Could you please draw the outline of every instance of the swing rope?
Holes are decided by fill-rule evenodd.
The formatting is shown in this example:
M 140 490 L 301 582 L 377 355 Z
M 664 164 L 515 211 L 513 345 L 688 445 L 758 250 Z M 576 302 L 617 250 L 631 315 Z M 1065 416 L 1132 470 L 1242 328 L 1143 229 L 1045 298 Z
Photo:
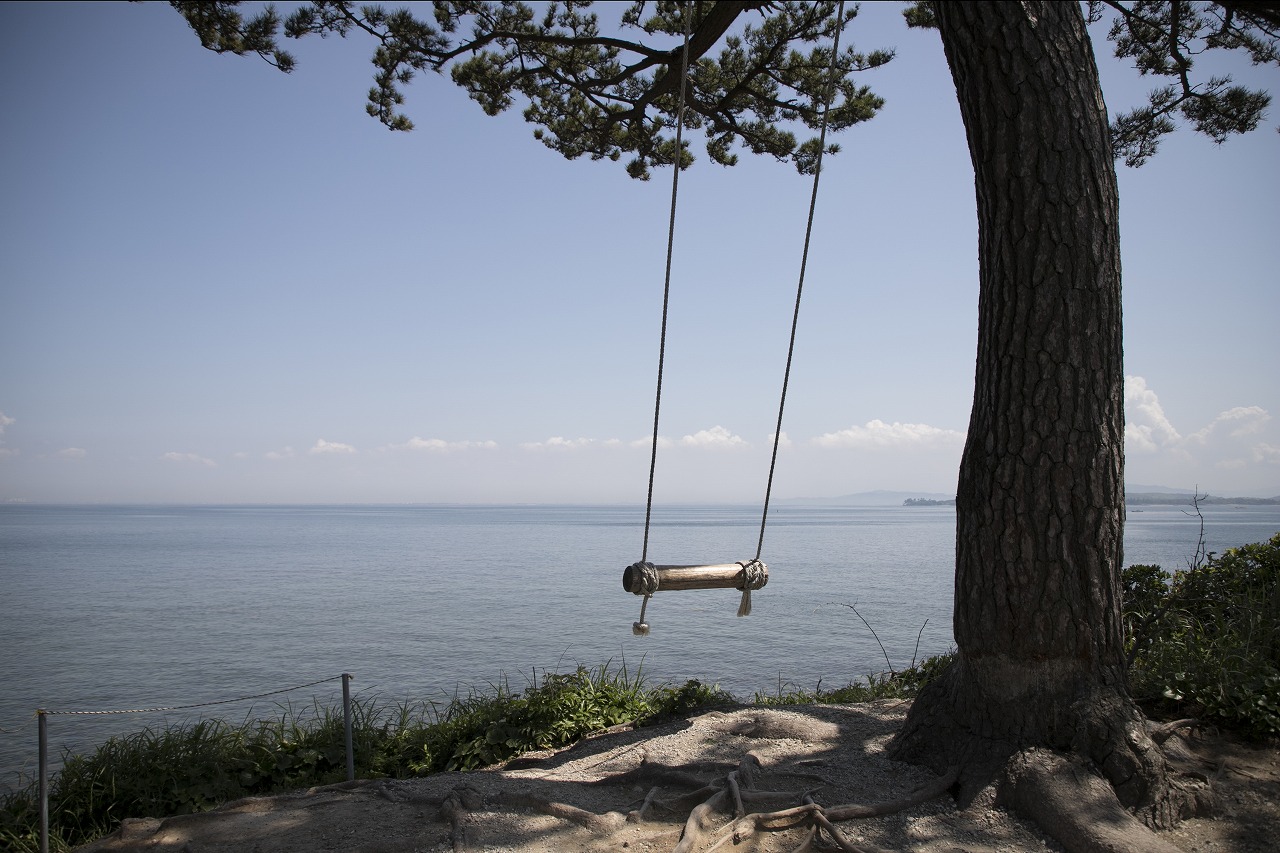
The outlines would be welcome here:
M 737 613 L 740 618 L 751 613 L 751 589 L 762 587 L 768 574 L 761 560 L 789 380 L 793 359 L 802 295 L 816 207 L 830 108 L 835 96 L 835 77 L 838 66 L 840 36 L 844 22 L 844 0 L 838 6 L 827 89 L 820 126 L 819 145 L 816 160 L 788 347 L 756 553 L 752 560 L 742 562 L 742 597 Z M 638 569 L 643 597 L 639 620 L 632 625 L 634 635 L 648 635 L 650 628 L 645 619 L 648 602 L 659 587 L 657 571 L 647 560 L 653 502 L 666 339 L 680 163 L 685 91 L 688 83 L 688 57 L 691 16 L 686 13 L 676 129 L 676 161 L 673 175 L 664 283 L 663 303 L 650 465 L 641 561 L 633 566 Z
M 761 557 L 779 446 L 784 412 L 795 345 L 802 295 L 813 226 L 828 125 L 828 115 L 835 96 L 835 77 L 838 64 L 840 37 L 844 21 L 844 0 L 839 0 L 828 84 L 820 128 L 819 145 L 814 174 L 805 233 L 789 342 L 765 495 L 756 555 L 752 562 L 759 563 Z M 746 587 L 743 596 L 745 610 L 750 611 L 750 588 Z
M 633 634 L 648 635 L 649 627 L 645 621 L 645 611 L 650 599 L 658 586 L 657 574 L 647 560 L 653 501 L 665 356 L 665 344 L 667 333 L 671 276 L 680 167 L 682 156 L 682 136 L 686 87 L 688 82 L 688 59 L 691 22 L 692 17 L 687 3 L 682 10 L 685 14 L 681 68 L 681 80 L 679 89 L 675 143 L 675 158 L 672 184 L 664 281 L 660 342 L 655 400 L 642 555 L 639 565 L 650 569 L 644 573 L 644 593 L 639 620 L 633 624 Z

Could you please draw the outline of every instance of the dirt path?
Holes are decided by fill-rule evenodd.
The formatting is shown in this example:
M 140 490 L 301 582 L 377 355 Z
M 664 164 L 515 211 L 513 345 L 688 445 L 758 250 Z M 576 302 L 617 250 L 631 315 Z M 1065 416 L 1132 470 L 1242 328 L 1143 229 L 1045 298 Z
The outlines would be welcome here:
M 188 853 L 296 853 L 318 851 L 385 853 L 468 850 L 507 853 L 614 851 L 670 851 L 677 848 L 690 810 L 715 790 L 729 790 L 725 781 L 731 773 L 743 791 L 745 812 L 774 810 L 798 804 L 806 791 L 824 805 L 881 803 L 901 799 L 938 780 L 925 770 L 888 761 L 883 749 L 906 715 L 907 702 L 881 702 L 858 705 L 744 709 L 710 713 L 657 727 L 600 736 L 559 752 L 528 755 L 497 769 L 408 780 L 360 781 L 277 796 L 241 800 L 205 814 L 129 821 L 117 833 L 85 847 L 81 851 L 170 851 Z M 1197 853 L 1261 853 L 1273 850 L 1280 827 L 1280 750 L 1252 748 L 1217 737 L 1192 737 L 1185 760 L 1215 780 L 1225 813 L 1217 819 L 1190 821 L 1165 836 L 1179 848 Z M 989 794 L 961 812 L 946 795 L 897 813 L 839 823 L 840 831 L 849 844 L 869 849 L 929 853 L 1060 850 L 1033 826 L 994 806 Z M 794 851 L 805 842 L 806 827 L 752 832 L 749 824 L 737 823 L 740 844 L 732 841 L 733 808 L 725 812 L 708 814 L 708 830 L 691 849 L 705 851 L 724 839 L 720 850 Z M 764 796 L 767 791 L 786 792 L 786 798 Z

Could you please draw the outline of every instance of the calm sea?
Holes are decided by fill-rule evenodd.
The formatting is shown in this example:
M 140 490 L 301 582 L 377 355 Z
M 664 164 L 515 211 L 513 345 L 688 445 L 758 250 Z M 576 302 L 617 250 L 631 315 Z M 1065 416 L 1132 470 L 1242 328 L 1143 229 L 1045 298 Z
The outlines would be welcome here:
M 747 699 L 756 692 L 841 684 L 892 667 L 950 648 L 955 511 L 949 508 L 781 506 L 770 517 L 762 558 L 771 566 L 768 587 L 754 594 L 754 615 L 735 619 L 739 593 L 729 590 L 659 593 L 649 605 L 650 636 L 631 635 L 640 600 L 621 589 L 621 571 L 641 556 L 643 508 L 608 506 L 60 506 L 0 505 L 0 785 L 35 772 L 36 710 L 110 710 L 193 704 L 261 693 L 350 672 L 357 695 L 441 701 L 505 681 L 518 690 L 545 672 L 605 664 L 643 671 L 655 682 L 701 678 Z M 648 559 L 671 564 L 733 562 L 755 555 L 759 509 L 729 505 L 656 508 Z M 1128 516 L 1125 562 L 1181 567 L 1194 554 L 1200 521 L 1176 508 L 1145 508 Z M 87 748 L 109 736 L 184 719 L 192 711 L 155 714 L 48 718 L 51 753 Z M 1270 538 L 1280 527 L 1280 507 L 1208 507 L 1204 512 L 1207 546 L 1213 551 Z M 203 713 L 239 721 L 249 714 L 272 715 L 278 703 L 338 705 L 341 686 L 330 683 L 280 696 L 205 709 Z

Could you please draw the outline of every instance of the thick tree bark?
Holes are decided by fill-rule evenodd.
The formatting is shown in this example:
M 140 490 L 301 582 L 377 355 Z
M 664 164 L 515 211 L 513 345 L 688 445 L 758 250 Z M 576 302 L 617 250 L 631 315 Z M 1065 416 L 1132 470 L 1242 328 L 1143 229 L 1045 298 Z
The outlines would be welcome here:
M 1105 106 L 1080 4 L 1053 2 L 969 2 L 933 4 L 959 100 L 975 171 L 979 232 L 979 327 L 974 404 L 958 482 L 954 627 L 958 653 L 952 669 L 919 697 L 895 746 L 900 757 L 940 766 L 958 761 L 992 770 L 1018 749 L 1038 746 L 1076 752 L 1097 762 L 1129 808 L 1159 811 L 1167 789 L 1163 758 L 1144 733 L 1143 720 L 1127 693 L 1119 596 L 1123 521 L 1123 386 L 1118 193 Z

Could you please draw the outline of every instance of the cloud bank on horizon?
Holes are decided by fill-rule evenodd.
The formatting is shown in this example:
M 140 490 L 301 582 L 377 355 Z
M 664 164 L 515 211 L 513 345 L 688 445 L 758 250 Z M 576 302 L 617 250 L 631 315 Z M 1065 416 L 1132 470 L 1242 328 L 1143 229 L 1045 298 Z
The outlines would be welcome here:
M 187 475 L 158 477 L 145 458 L 115 459 L 105 471 L 133 471 L 135 489 L 104 490 L 95 464 L 112 455 L 108 449 L 90 452 L 91 437 L 81 437 L 80 445 L 30 453 L 13 443 L 15 434 L 27 442 L 20 419 L 0 411 L 0 473 L 7 469 L 0 500 L 76 501 L 85 500 L 162 501 L 181 493 L 182 500 L 228 502 L 257 500 L 258 462 L 269 465 L 278 488 L 275 501 L 576 501 L 636 499 L 652 437 L 634 439 L 554 436 L 505 445 L 490 438 L 450 439 L 417 435 L 364 450 L 349 442 L 318 437 L 301 454 L 291 445 L 259 452 L 239 450 L 220 458 L 205 449 L 162 450 L 153 457 Z M 1206 490 L 1234 496 L 1273 496 L 1280 481 L 1280 442 L 1272 416 L 1260 406 L 1236 406 L 1221 412 L 1205 424 L 1175 425 L 1144 376 L 1125 376 L 1127 481 Z M 798 440 L 782 434 L 779 471 L 789 497 L 818 497 L 881 489 L 951 491 L 964 441 L 963 431 L 925 424 L 876 419 Z M 659 483 L 669 482 L 668 500 L 735 500 L 758 484 L 773 436 L 753 440 L 718 424 L 677 437 L 659 436 Z M 55 468 L 57 489 L 21 491 Z M 206 480 L 217 471 L 219 481 Z

